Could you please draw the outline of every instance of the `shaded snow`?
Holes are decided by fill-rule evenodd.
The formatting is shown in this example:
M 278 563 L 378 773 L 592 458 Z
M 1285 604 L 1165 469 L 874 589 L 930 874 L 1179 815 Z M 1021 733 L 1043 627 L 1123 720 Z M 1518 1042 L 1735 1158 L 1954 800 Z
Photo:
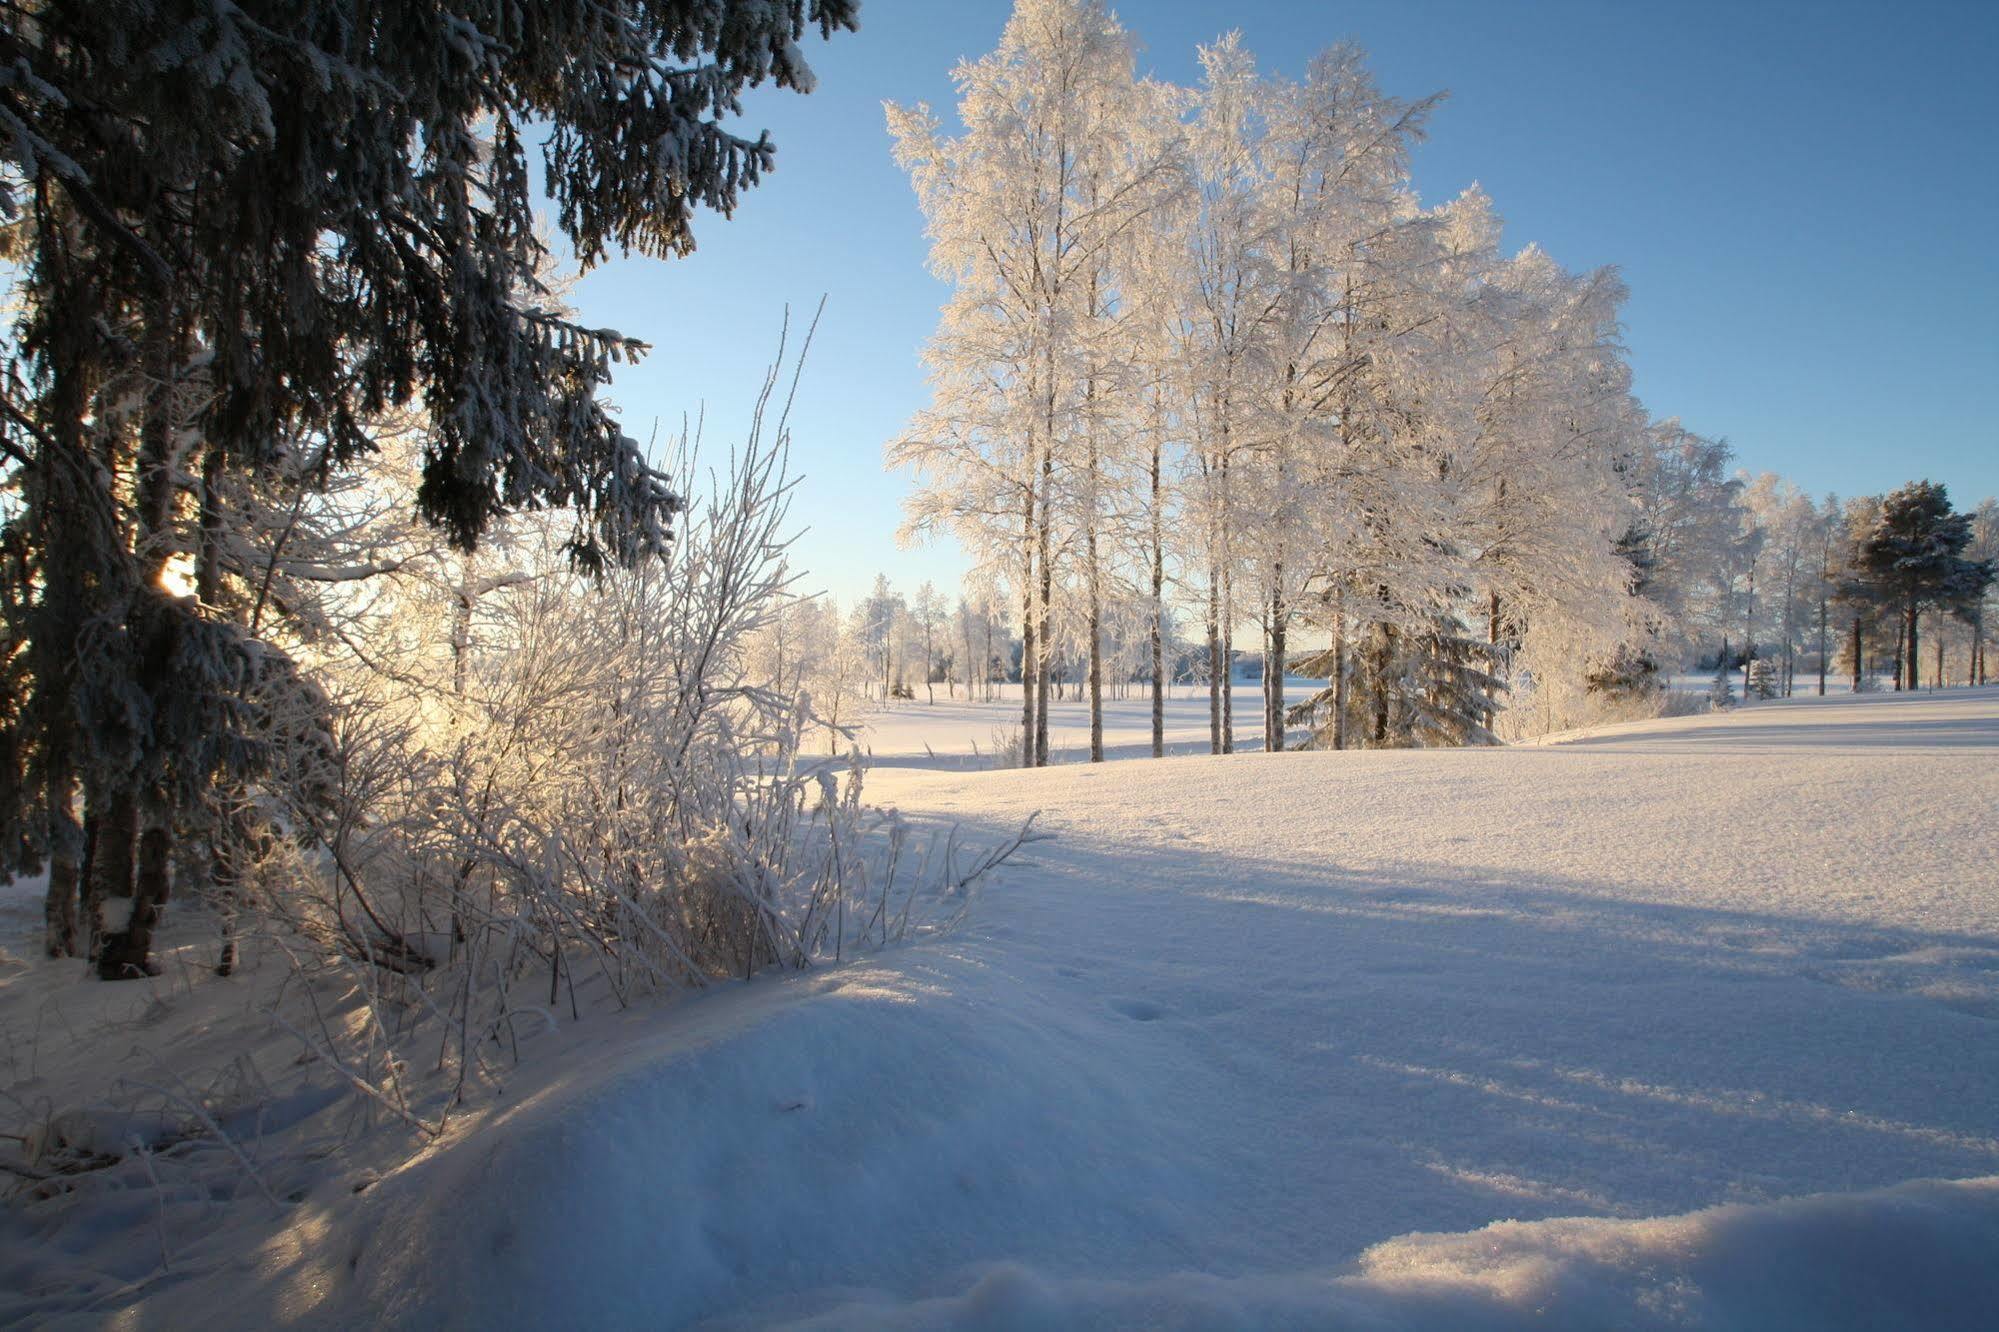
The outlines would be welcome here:
M 1949 695 L 1831 700 L 1619 728 L 1572 744 L 1493 751 L 1258 755 L 978 773 L 877 769 L 868 789 L 918 820 L 962 820 L 974 836 L 997 836 L 1035 808 L 1056 836 L 1001 872 L 954 935 L 866 962 L 586 1024 L 539 1046 L 491 1117 L 360 1193 L 316 1191 L 263 1248 L 216 1255 L 143 1293 L 150 1323 L 656 1326 L 698 1322 L 832 1326 L 1985 1327 L 1999 1287 L 1999 845 L 1999 690 Z

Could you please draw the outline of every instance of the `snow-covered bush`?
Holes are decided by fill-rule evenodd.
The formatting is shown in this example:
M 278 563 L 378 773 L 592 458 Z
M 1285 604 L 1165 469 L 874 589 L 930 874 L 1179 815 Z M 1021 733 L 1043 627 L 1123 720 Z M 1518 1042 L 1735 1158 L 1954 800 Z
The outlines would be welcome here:
M 553 524 L 518 525 L 490 571 L 468 566 L 452 594 L 460 603 L 446 677 L 363 671 L 381 716 L 402 719 L 355 736 L 340 769 L 391 775 L 354 793 L 350 817 L 316 840 L 332 865 L 324 903 L 352 962 L 400 973 L 404 989 L 457 1025 L 460 1062 L 511 1020 L 514 989 L 540 974 L 547 1002 L 574 1005 L 578 981 L 595 976 L 619 1003 L 651 991 L 835 957 L 921 929 L 931 907 L 985 868 L 944 840 L 911 871 L 912 831 L 863 808 L 860 765 L 807 756 L 809 740 L 839 727 L 815 710 L 804 652 L 773 660 L 767 636 L 796 598 L 786 555 L 790 491 L 785 420 L 767 420 L 780 384 L 772 368 L 745 443 L 710 470 L 692 439 L 683 441 L 672 475 L 688 506 L 665 558 L 587 575 L 568 566 Z
M 274 706 L 267 710 L 267 780 L 216 798 L 213 865 L 193 865 L 184 885 L 213 908 L 221 937 L 175 954 L 200 956 L 270 1000 L 245 1017 L 244 1042 L 277 1025 L 301 1060 L 299 1077 L 333 1076 L 376 1110 L 428 1136 L 513 1056 L 521 1031 L 673 989 L 853 956 L 946 925 L 964 909 L 968 889 L 1032 833 L 980 848 L 863 805 L 861 763 L 808 751 L 841 729 L 816 706 L 802 652 L 775 662 L 764 649 L 773 620 L 796 602 L 789 568 L 787 435 L 773 367 L 746 441 L 709 468 L 691 439 L 678 452 L 670 477 L 685 506 L 665 556 L 590 573 L 571 564 L 561 511 L 521 516 L 470 555 L 418 541 L 376 575 L 321 585 L 310 622 L 292 616 L 286 644 L 314 688 L 316 728 Z M 326 532 L 406 521 L 364 502 L 366 487 L 305 506 L 289 538 L 308 555 Z M 105 1086 L 103 1103 L 125 1114 L 135 1093 Z M 44 1104 L 22 1131 L 72 1107 Z M 385 450 L 382 467 L 406 466 L 412 457 Z

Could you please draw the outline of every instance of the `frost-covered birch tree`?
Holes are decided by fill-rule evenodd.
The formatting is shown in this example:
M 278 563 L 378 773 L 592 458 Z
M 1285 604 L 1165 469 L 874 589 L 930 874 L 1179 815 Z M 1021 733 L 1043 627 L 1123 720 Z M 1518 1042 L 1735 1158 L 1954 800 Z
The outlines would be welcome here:
M 923 108 L 890 108 L 890 126 L 929 223 L 932 266 L 954 289 L 928 350 L 933 396 L 888 455 L 917 474 L 908 532 L 952 531 L 973 555 L 981 584 L 1006 588 L 1018 610 L 1025 761 L 1045 762 L 1048 707 L 1071 681 L 1089 702 L 1092 758 L 1099 756 L 1107 667 L 1127 646 L 1121 623 L 1134 595 L 1147 604 L 1154 754 L 1162 753 L 1167 629 L 1177 609 L 1200 623 L 1212 753 L 1236 748 L 1233 676 L 1237 636 L 1254 626 L 1262 638 L 1262 747 L 1281 749 L 1301 722 L 1315 745 L 1463 743 L 1577 722 L 1595 708 L 1656 704 L 1661 664 L 1699 645 L 1731 663 L 1765 639 L 1793 661 L 1812 585 L 1801 538 L 1768 555 L 1725 472 L 1726 448 L 1651 417 L 1633 395 L 1619 318 L 1625 290 L 1613 269 L 1574 274 L 1534 245 L 1508 254 L 1493 204 L 1479 189 L 1426 209 L 1409 182 L 1409 157 L 1440 101 L 1385 93 L 1355 47 L 1331 48 L 1294 80 L 1263 75 L 1235 33 L 1199 50 L 1199 78 L 1184 90 L 1135 77 L 1127 34 L 1092 0 L 1020 0 L 994 54 L 960 65 L 957 131 Z M 1287 707 L 1283 679 L 1293 669 L 1327 680 L 1311 698 Z
M 961 133 L 951 136 L 928 107 L 889 107 L 890 130 L 927 218 L 932 269 L 954 286 L 928 354 L 935 386 L 931 405 L 890 449 L 890 460 L 919 471 L 916 525 L 947 523 L 977 549 L 995 553 L 1009 536 L 1018 538 L 1009 576 L 1022 598 L 1023 755 L 1045 764 L 1056 605 L 1076 545 L 1094 542 L 1097 493 L 1090 481 L 1093 431 L 1091 326 L 1115 307 L 1106 268 L 1120 241 L 1152 207 L 1169 169 L 1165 157 L 1133 153 L 1129 133 L 1144 111 L 1129 37 L 1099 0 L 1021 0 L 993 53 L 957 68 Z M 1088 522 L 1065 510 L 1080 492 L 1090 507 Z

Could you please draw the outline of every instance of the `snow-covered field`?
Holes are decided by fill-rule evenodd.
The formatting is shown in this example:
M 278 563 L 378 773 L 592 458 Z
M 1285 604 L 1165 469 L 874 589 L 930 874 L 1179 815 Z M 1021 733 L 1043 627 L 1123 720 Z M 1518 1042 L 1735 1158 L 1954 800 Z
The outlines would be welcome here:
M 1497 750 L 1209 756 L 1032 771 L 955 771 L 880 762 L 868 791 L 913 818 L 994 839 L 1037 809 L 1051 833 L 990 881 L 957 931 L 862 963 L 733 988 L 536 1041 L 500 1109 L 359 1193 L 339 1182 L 311 1192 L 259 1246 L 193 1248 L 173 1273 L 89 1305 L 0 1303 L 0 1316 L 131 1309 L 130 1325 L 668 1326 L 689 1323 L 847 1327 L 1991 1327 L 1999 1282 L 1999 690 L 1810 700 L 1616 728 L 1559 744 Z M 900 712 L 876 753 L 926 753 Z M 1143 701 L 1118 726 L 1145 740 Z
M 998 685 L 993 700 L 971 699 L 938 684 L 934 699 L 897 700 L 860 715 L 855 741 L 876 767 L 908 767 L 973 771 L 993 768 L 996 747 L 1010 743 L 1020 726 L 1019 685 Z M 1209 698 L 1205 685 L 1180 683 L 1169 687 L 1163 710 L 1163 744 L 1169 756 L 1209 754 Z M 1124 696 L 1107 690 L 1104 708 L 1105 751 L 1108 759 L 1150 757 L 1150 700 L 1144 685 L 1132 685 Z M 1089 754 L 1088 704 L 1072 696 L 1073 686 L 1050 705 L 1050 760 L 1057 764 L 1086 762 Z M 1237 678 L 1234 697 L 1235 749 L 1239 752 L 1261 749 L 1261 681 Z M 1673 692 L 1705 699 L 1713 681 L 1709 675 L 1680 675 L 1667 681 Z M 1325 681 L 1291 677 L 1286 682 L 1286 703 L 1297 704 L 1322 688 Z M 1842 697 L 1849 695 L 1849 681 L 1829 680 L 1830 693 Z M 1800 695 L 1816 687 L 1815 679 L 1799 681 Z M 1738 697 L 1743 692 L 1739 671 L 1731 678 Z
M 979 770 L 991 768 L 996 745 L 1011 742 L 1020 727 L 1019 685 L 999 686 L 993 701 L 953 698 L 939 685 L 935 701 L 899 700 L 864 714 L 855 740 L 875 766 Z M 1132 686 L 1126 698 L 1107 691 L 1104 707 L 1104 744 L 1108 759 L 1150 757 L 1151 701 L 1143 686 Z M 1163 710 L 1163 738 L 1169 756 L 1209 752 L 1208 694 L 1204 685 L 1171 685 Z M 1086 702 L 1065 696 L 1050 704 L 1050 760 L 1058 764 L 1086 762 L 1089 755 L 1089 722 Z M 1236 748 L 1245 750 L 1261 748 L 1261 682 L 1236 680 L 1234 697 Z M 1294 703 L 1310 695 L 1320 682 L 1288 681 L 1287 698 Z

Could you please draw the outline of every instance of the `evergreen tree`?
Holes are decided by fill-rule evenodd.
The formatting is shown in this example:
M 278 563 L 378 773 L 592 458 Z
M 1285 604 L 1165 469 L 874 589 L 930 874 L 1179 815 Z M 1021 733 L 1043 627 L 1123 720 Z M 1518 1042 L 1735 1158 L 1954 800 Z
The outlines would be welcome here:
M 1724 711 L 1734 707 L 1736 701 L 1733 689 L 1730 655 L 1725 643 L 1722 652 L 1718 655 L 1716 669 L 1711 682 L 1708 698 L 1711 710 Z
M 504 512 L 557 505 L 574 513 L 569 552 L 587 570 L 663 550 L 677 500 L 597 396 L 614 363 L 643 353 L 643 343 L 566 320 L 535 299 L 539 260 L 529 162 L 534 126 L 560 229 L 587 265 L 616 250 L 685 254 L 696 204 L 727 212 L 774 162 L 774 145 L 723 129 L 747 85 L 812 86 L 797 40 L 854 26 L 855 0 L 557 0 L 499 8 L 466 0 L 357 6 L 348 0 L 157 0 L 152 3 L 43 5 L 0 15 L 0 136 L 5 257 L 18 269 L 21 313 L 0 396 L 10 504 L 3 547 L 23 578 L 5 602 L 9 706 L 0 712 L 0 840 L 13 870 L 44 854 L 50 862 L 48 950 L 68 954 L 80 946 L 75 907 L 87 839 L 94 851 L 82 925 L 107 977 L 145 972 L 175 825 L 199 822 L 210 791 L 246 781 L 325 729 L 313 693 L 283 654 L 216 603 L 174 593 L 168 567 L 175 551 L 196 550 L 195 586 L 213 591 L 231 576 L 209 536 L 220 490 L 295 465 L 324 485 L 374 448 L 368 422 L 390 408 L 420 408 L 428 429 L 415 507 L 466 550 Z M 130 925 L 113 940 L 97 928 L 95 904 L 115 892 L 137 893 Z
M 1899 619 L 1903 687 L 1914 689 L 1920 684 L 1919 623 L 1923 609 L 1970 607 L 1993 579 L 1993 566 L 1987 562 L 1965 557 L 1972 537 L 1972 515 L 1954 512 L 1944 485 L 1921 480 L 1904 486 L 1886 496 L 1872 525 L 1856 548 L 1854 562 L 1858 591 L 1882 605 L 1892 607 Z
M 1497 697 L 1506 685 L 1491 669 L 1495 645 L 1464 633 L 1450 616 L 1437 616 L 1408 638 L 1409 650 L 1404 689 L 1402 743 L 1423 746 L 1456 746 L 1499 743 L 1486 722 L 1498 709 Z
M 1747 671 L 1747 692 L 1759 700 L 1769 700 L 1778 697 L 1781 689 L 1781 677 L 1778 663 L 1767 657 L 1757 657 L 1750 662 Z

